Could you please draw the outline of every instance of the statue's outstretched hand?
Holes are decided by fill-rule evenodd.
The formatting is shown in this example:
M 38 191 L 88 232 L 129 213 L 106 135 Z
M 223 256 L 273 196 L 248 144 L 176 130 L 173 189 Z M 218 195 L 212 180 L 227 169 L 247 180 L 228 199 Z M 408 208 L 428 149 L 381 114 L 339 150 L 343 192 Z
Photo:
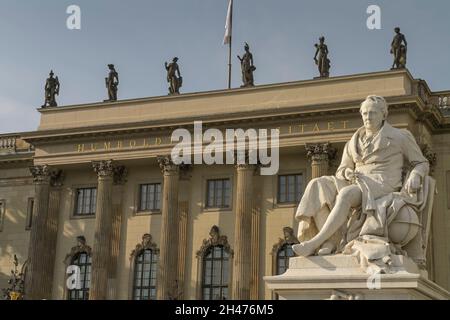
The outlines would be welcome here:
M 416 173 L 412 173 L 406 182 L 405 187 L 408 193 L 411 194 L 415 194 L 421 187 L 421 176 Z

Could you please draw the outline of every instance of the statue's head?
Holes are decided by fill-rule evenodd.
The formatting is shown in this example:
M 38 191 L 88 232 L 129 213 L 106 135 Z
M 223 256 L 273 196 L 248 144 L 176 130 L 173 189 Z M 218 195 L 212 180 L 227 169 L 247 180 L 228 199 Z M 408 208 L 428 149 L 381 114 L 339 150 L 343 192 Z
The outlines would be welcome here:
M 85 246 L 86 244 L 86 240 L 84 236 L 77 236 L 77 240 L 78 246 Z
M 142 238 L 142 242 L 144 245 L 145 246 L 149 244 L 149 242 L 150 244 L 152 240 L 152 236 L 151 235 L 146 233 L 147 234 L 144 234 Z
M 325 40 L 325 37 L 323 36 L 322 35 L 319 39 L 319 40 L 322 44 Z
M 218 226 L 214 225 L 211 229 L 209 234 L 211 238 L 217 240 L 219 237 L 220 232 Z
M 397 27 L 393 30 L 397 33 L 400 33 L 400 29 L 401 28 Z
M 51 79 L 54 75 L 54 73 L 52 69 L 49 74 L 49 75 Z
M 249 51 L 249 44 L 245 42 L 244 50 L 245 49 L 247 51 Z
M 283 230 L 283 232 L 285 240 L 287 240 L 291 238 L 292 236 L 293 238 L 293 232 L 294 232 L 292 228 L 290 227 L 284 227 Z
M 388 107 L 387 103 L 383 97 L 374 95 L 369 95 L 366 99 L 360 106 L 360 111 L 364 124 L 364 128 L 371 130 L 379 130 L 382 126 L 388 115 Z
M 108 68 L 111 70 L 114 70 L 115 69 L 114 64 L 108 64 Z
M 173 62 L 177 62 L 179 60 L 178 57 L 174 57 L 173 60 Z

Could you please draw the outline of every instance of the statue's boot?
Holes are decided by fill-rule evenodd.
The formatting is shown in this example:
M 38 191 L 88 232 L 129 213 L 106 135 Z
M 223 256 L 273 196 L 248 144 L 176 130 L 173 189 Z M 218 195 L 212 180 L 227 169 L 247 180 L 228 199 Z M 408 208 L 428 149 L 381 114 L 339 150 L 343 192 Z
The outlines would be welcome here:
M 306 241 L 301 243 L 293 245 L 292 248 L 295 253 L 299 256 L 307 257 L 308 256 L 313 255 L 316 249 L 317 248 L 308 241 Z
M 335 251 L 336 247 L 335 243 L 333 241 L 329 240 L 325 242 L 318 251 L 318 253 L 317 254 L 321 256 L 328 255 L 329 255 Z

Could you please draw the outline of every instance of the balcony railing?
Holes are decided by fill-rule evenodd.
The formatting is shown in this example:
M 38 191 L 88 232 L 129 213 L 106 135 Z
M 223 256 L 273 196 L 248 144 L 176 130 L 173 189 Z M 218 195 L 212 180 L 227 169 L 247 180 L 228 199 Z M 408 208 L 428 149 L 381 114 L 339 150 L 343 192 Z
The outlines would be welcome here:
M 16 151 L 17 136 L 0 136 L 0 153 L 15 153 Z
M 15 134 L 10 134 L 8 135 L 0 135 L 0 155 L 14 154 L 31 152 L 33 151 L 33 147 L 29 144 L 22 140 L 19 135 Z

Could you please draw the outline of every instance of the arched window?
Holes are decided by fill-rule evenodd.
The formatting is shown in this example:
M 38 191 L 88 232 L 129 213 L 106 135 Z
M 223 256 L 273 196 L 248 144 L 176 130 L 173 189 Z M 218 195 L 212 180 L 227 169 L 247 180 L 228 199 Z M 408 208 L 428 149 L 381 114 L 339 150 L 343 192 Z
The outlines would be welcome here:
M 202 294 L 202 300 L 225 300 L 229 298 L 228 290 L 229 260 L 229 254 L 224 249 L 223 245 L 218 245 L 214 246 L 211 246 L 206 252 L 203 258 Z
M 283 233 L 284 237 L 279 239 L 278 243 L 275 244 L 272 249 L 273 263 L 273 275 L 279 275 L 285 273 L 289 266 L 289 258 L 296 256 L 292 249 L 292 245 L 299 243 L 297 238 L 294 235 L 294 230 L 290 227 L 283 227 Z
M 209 234 L 211 238 L 203 240 L 202 248 L 197 253 L 197 257 L 199 260 L 199 284 L 197 294 L 197 299 L 212 300 L 224 300 L 229 299 L 229 290 L 230 268 L 233 252 L 228 244 L 227 237 L 220 235 L 219 229 L 217 226 L 213 226 Z
M 294 256 L 295 255 L 292 249 L 292 244 L 285 243 L 278 251 L 277 254 L 277 263 L 276 274 L 279 275 L 285 273 L 288 268 L 289 264 L 289 258 Z
M 134 273 L 133 296 L 133 300 L 156 300 L 156 285 L 157 263 L 157 256 L 152 249 L 145 249 L 138 254 L 135 259 Z
M 73 289 L 68 291 L 68 300 L 89 300 L 89 292 L 91 277 L 91 266 L 92 262 L 91 257 L 87 252 L 81 252 L 74 256 L 71 262 L 71 265 L 77 265 L 80 269 L 80 281 L 81 287 L 78 289 Z
M 70 265 L 79 267 L 80 275 L 79 273 L 80 287 L 73 289 L 68 289 L 67 294 L 67 300 L 89 300 L 89 291 L 91 279 L 91 266 L 92 262 L 91 255 L 91 248 L 86 244 L 86 240 L 84 236 L 77 236 L 77 245 L 72 248 L 70 253 L 66 256 L 65 260 L 66 268 Z M 69 278 L 73 273 L 71 274 L 66 274 Z
M 133 270 L 132 299 L 135 300 L 156 300 L 156 286 L 158 258 L 159 252 L 156 246 L 152 241 L 152 236 L 149 234 L 144 234 L 142 238 L 142 242 L 138 244 L 131 254 L 132 270 Z

